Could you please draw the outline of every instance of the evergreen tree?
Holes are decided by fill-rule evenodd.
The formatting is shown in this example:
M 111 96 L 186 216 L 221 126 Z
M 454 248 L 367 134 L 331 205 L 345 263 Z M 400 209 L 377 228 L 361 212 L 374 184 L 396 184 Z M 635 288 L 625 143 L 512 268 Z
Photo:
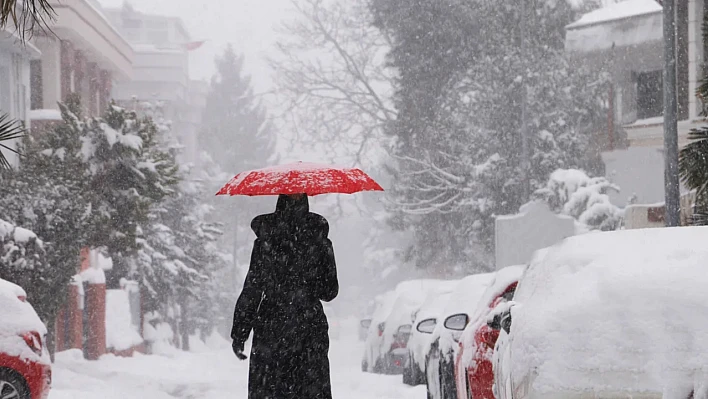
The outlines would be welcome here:
M 78 270 L 80 263 L 80 250 L 86 245 L 91 234 L 91 204 L 86 193 L 88 169 L 81 156 L 81 124 L 75 114 L 80 108 L 76 98 L 69 98 L 67 106 L 61 105 L 63 123 L 34 135 L 24 137 L 20 149 L 23 155 L 19 170 L 6 171 L 0 175 L 0 217 L 32 231 L 42 238 L 44 246 L 35 248 L 35 253 L 41 252 L 44 260 L 40 267 L 26 268 L 11 267 L 1 271 L 3 277 L 24 287 L 36 310 L 52 332 L 56 316 L 64 301 L 69 283 Z
M 253 93 L 250 80 L 243 72 L 243 58 L 229 45 L 221 56 L 216 58 L 216 74 L 212 79 L 203 120 L 204 124 L 200 143 L 216 165 L 230 177 L 239 172 L 266 166 L 274 162 L 275 148 L 275 132 L 267 117 L 265 110 Z M 214 221 L 225 222 L 225 233 L 222 240 L 222 245 L 234 249 L 231 252 L 245 260 L 251 240 L 250 219 L 258 213 L 273 211 L 263 207 L 263 201 L 253 201 L 243 198 L 215 198 L 210 192 L 209 197 L 202 199 L 215 207 Z M 236 279 L 231 281 L 234 286 L 243 282 Z
M 275 142 L 274 131 L 263 107 L 254 95 L 249 76 L 244 75 L 243 68 L 244 58 L 236 53 L 230 44 L 221 56 L 216 58 L 216 74 L 212 79 L 204 116 L 204 125 L 201 144 L 221 168 L 234 174 L 238 172 L 267 165 L 273 155 Z

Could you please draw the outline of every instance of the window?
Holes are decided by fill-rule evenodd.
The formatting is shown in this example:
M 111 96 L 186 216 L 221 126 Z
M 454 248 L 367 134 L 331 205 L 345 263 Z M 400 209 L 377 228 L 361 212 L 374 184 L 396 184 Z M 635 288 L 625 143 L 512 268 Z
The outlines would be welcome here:
M 646 119 L 663 115 L 663 81 L 662 70 L 642 73 L 637 73 L 637 115 L 638 119 Z
M 30 103 L 31 109 L 43 109 L 43 87 L 42 68 L 42 64 L 41 60 L 34 60 L 30 62 Z

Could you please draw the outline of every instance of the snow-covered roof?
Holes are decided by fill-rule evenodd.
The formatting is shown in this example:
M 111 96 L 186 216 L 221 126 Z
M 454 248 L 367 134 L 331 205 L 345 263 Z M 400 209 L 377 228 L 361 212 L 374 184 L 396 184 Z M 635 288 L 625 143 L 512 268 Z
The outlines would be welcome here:
M 618 3 L 610 4 L 598 9 L 585 14 L 578 20 L 566 26 L 567 29 L 574 29 L 589 25 L 598 24 L 655 13 L 661 13 L 662 7 L 654 0 L 626 0 Z
M 511 369 L 515 382 L 519 383 L 533 369 L 538 373 L 533 382 L 534 389 L 544 392 L 564 390 L 660 391 L 669 376 L 677 377 L 665 371 L 671 370 L 682 375 L 708 366 L 708 340 L 708 315 L 705 310 L 708 273 L 704 272 L 708 253 L 708 227 L 681 227 L 605 232 L 572 237 L 536 256 L 523 277 L 514 298 L 518 305 L 512 308 Z

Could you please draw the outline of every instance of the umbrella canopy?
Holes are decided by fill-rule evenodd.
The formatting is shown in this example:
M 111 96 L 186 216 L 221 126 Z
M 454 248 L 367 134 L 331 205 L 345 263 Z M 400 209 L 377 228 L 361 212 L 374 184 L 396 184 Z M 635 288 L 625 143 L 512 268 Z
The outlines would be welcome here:
M 218 191 L 217 195 L 244 195 L 251 196 L 293 194 L 306 194 L 310 196 L 329 193 L 343 193 L 350 194 L 362 191 L 383 191 L 382 187 L 360 169 L 300 162 L 292 164 L 282 165 L 239 173 L 227 183 Z

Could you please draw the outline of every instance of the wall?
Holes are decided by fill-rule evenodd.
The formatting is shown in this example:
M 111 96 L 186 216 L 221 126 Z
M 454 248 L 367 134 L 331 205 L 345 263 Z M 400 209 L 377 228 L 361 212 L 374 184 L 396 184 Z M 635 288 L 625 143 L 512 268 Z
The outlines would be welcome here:
M 575 221 L 571 217 L 553 214 L 545 203 L 536 201 L 522 206 L 519 214 L 506 216 L 498 216 L 495 221 L 495 247 L 496 269 L 499 270 L 508 266 L 526 264 L 530 261 L 534 252 L 552 245 L 563 239 L 575 234 Z

